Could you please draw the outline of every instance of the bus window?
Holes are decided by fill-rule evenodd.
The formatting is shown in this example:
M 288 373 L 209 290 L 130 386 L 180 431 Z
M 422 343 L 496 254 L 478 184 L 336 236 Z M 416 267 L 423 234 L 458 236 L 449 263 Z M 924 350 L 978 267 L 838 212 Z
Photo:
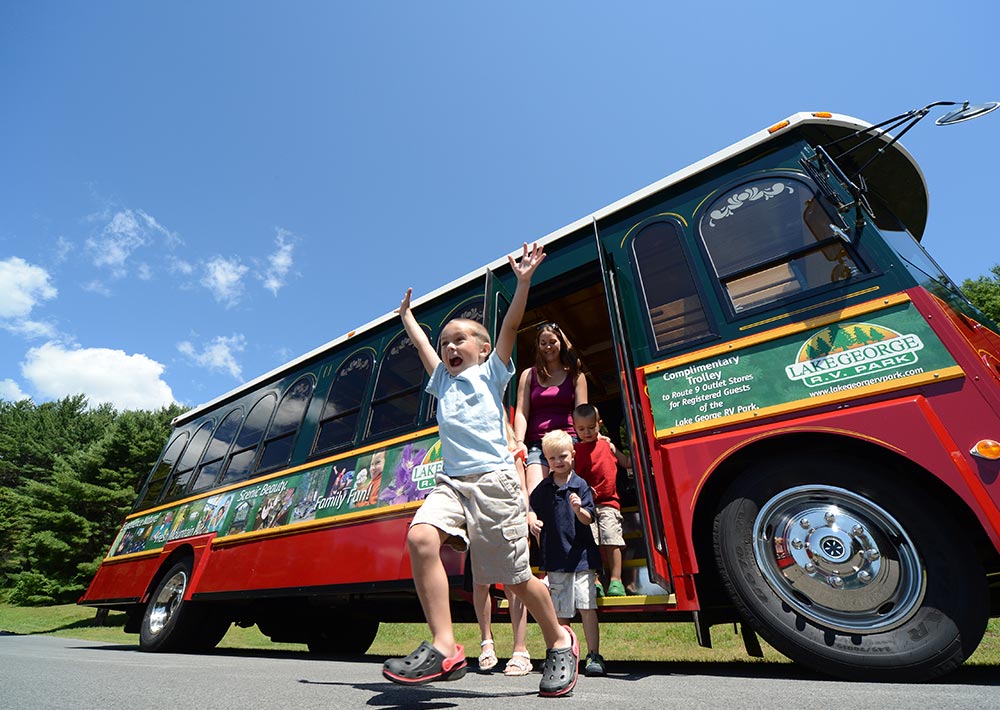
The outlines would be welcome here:
M 143 495 L 133 508 L 139 510 L 154 505 L 162 491 L 167 478 L 173 466 L 189 438 L 188 432 L 182 432 L 171 441 L 156 468 L 151 472 L 147 486 Z
M 214 422 L 206 422 L 197 431 L 178 462 L 161 502 L 165 502 L 181 498 L 192 476 L 195 466 L 200 459 L 212 434 Z
M 701 236 L 719 279 L 736 313 L 767 304 L 813 289 L 851 278 L 862 271 L 838 233 L 845 226 L 840 218 L 825 210 L 820 199 L 806 183 L 788 176 L 781 176 L 745 183 L 726 191 L 704 211 L 700 223 Z
M 383 434 L 410 425 L 416 425 L 421 397 L 421 385 L 425 372 L 417 351 L 409 337 L 402 332 L 385 350 L 380 367 L 372 400 L 372 406 L 367 435 L 372 436 Z
M 271 424 L 264 445 L 264 449 L 257 467 L 257 471 L 263 471 L 287 464 L 291 457 L 293 447 L 316 382 L 310 374 L 294 382 L 283 397 Z
M 675 221 L 658 221 L 645 226 L 633 239 L 632 248 L 639 275 L 639 280 L 648 314 L 648 322 L 657 350 L 662 350 L 714 333 L 709 321 L 691 271 L 687 253 L 683 245 L 681 228 Z
M 358 420 L 363 398 L 374 370 L 374 355 L 368 351 L 354 355 L 345 361 L 334 379 L 320 419 L 319 431 L 313 450 L 314 454 L 326 452 L 353 441 L 356 433 Z
M 256 403 L 246 418 L 231 452 L 220 483 L 227 484 L 244 480 L 249 477 L 252 465 L 256 456 L 257 449 L 275 406 L 276 398 L 274 394 L 268 394 Z
M 243 419 L 243 410 L 241 406 L 230 412 L 217 429 L 203 456 L 192 486 L 191 491 L 195 492 L 207 489 L 213 485 L 218 476 L 224 459 Z

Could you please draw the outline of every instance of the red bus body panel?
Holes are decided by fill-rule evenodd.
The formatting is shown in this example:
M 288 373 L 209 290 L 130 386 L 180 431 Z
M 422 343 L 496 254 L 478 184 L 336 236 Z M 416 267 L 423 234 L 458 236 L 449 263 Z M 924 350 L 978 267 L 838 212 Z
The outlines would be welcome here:
M 945 382 L 828 405 L 803 416 L 802 412 L 773 418 L 760 425 L 737 425 L 719 431 L 657 441 L 650 435 L 653 457 L 655 494 L 661 507 L 670 554 L 670 569 L 675 586 L 678 609 L 695 609 L 699 607 L 692 580 L 699 570 L 693 539 L 695 510 L 700 506 L 716 507 L 717 501 L 701 499 L 705 484 L 726 461 L 747 446 L 765 439 L 800 433 L 819 433 L 861 440 L 893 451 L 930 472 L 956 493 L 977 518 L 995 549 L 1000 550 L 1000 461 L 986 461 L 968 453 L 975 442 L 984 438 L 1000 439 L 1000 402 L 996 385 L 1000 363 L 1000 339 L 988 329 L 961 316 L 921 288 L 907 293 L 966 375 Z M 655 432 L 643 369 L 635 372 L 641 384 L 643 413 L 647 432 Z M 666 561 L 657 557 L 657 570 L 667 576 Z

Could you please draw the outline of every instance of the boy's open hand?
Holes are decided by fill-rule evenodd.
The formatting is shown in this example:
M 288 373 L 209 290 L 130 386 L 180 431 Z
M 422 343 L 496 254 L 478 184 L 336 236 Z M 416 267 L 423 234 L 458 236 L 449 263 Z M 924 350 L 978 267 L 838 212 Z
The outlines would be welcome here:
M 412 292 L 412 288 L 408 288 L 401 302 L 400 307 L 396 310 L 401 316 L 405 314 L 410 308 L 410 303 Z
M 518 262 L 512 256 L 508 255 L 508 259 L 512 269 L 518 280 L 530 280 L 535 270 L 545 257 L 544 248 L 533 242 L 530 252 L 527 243 L 523 243 L 523 253 L 521 258 Z

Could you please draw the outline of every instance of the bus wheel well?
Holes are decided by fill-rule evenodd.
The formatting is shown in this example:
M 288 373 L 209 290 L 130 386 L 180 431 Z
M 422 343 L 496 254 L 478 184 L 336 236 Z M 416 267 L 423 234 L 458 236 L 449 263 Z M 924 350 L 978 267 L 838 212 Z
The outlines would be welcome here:
M 165 574 L 177 563 L 185 560 L 193 566 L 194 558 L 194 550 L 188 545 L 181 545 L 172 551 L 168 557 L 164 559 L 156 573 L 149 582 L 143 598 L 144 602 L 148 600 L 153 591 L 157 586 Z
M 975 551 L 987 573 L 1000 571 L 1000 557 L 982 529 L 981 524 L 961 498 L 943 482 L 921 466 L 890 450 L 867 441 L 832 434 L 800 433 L 773 437 L 756 442 L 738 451 L 720 465 L 711 475 L 699 495 L 693 521 L 693 537 L 699 568 L 698 594 L 704 608 L 720 604 L 728 607 L 728 600 L 722 587 L 714 560 L 712 527 L 717 505 L 730 485 L 752 464 L 771 457 L 789 458 L 800 454 L 804 458 L 851 455 L 870 460 L 901 486 L 912 486 L 916 480 L 965 530 L 975 531 L 971 537 Z M 1000 613 L 1000 599 L 994 599 L 992 613 Z

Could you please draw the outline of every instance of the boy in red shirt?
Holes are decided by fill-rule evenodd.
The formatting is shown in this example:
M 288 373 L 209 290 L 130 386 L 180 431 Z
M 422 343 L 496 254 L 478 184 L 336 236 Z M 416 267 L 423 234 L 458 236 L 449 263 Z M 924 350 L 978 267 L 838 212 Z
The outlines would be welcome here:
M 593 404 L 583 404 L 575 407 L 572 417 L 575 431 L 580 440 L 575 446 L 575 472 L 591 486 L 597 515 L 592 525 L 593 538 L 598 542 L 608 575 L 607 596 L 625 596 L 626 592 L 622 580 L 622 552 L 625 545 L 623 536 L 621 508 L 617 488 L 617 465 L 631 469 L 631 458 L 619 452 L 609 440 L 600 436 L 601 421 L 598 409 Z M 603 595 L 604 591 L 599 579 L 597 585 L 598 594 Z

